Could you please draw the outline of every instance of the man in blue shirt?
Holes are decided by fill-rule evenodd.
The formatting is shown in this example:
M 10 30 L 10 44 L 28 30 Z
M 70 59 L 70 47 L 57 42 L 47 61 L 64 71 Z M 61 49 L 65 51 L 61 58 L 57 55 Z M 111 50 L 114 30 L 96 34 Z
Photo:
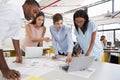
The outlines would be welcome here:
M 58 54 L 62 55 L 66 55 L 67 56 L 66 61 L 67 62 L 69 63 L 72 59 L 71 55 L 73 50 L 73 42 L 71 33 L 71 29 L 68 27 L 64 25 L 63 24 L 63 18 L 61 14 L 58 13 L 54 15 L 53 18 L 53 24 L 55 25 L 50 26 L 50 30 L 52 37 L 52 43 L 54 50 L 55 55 L 51 58 L 53 59 L 57 59 L 58 58 Z

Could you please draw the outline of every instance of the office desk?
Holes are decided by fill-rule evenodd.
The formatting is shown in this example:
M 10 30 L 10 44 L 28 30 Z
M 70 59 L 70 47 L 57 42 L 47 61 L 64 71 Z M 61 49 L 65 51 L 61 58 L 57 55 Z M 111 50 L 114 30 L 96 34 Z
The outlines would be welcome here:
M 108 49 L 104 50 L 105 58 L 105 60 L 103 61 L 108 62 L 110 61 L 110 55 L 111 53 L 118 54 L 120 56 L 120 49 L 118 49 L 112 50 L 114 49 L 110 50 L 112 49 L 108 50 L 110 49 L 106 50 Z M 120 58 L 118 60 L 119 64 L 120 62 Z
M 93 68 L 96 68 L 96 71 L 89 77 L 91 78 L 85 78 L 76 76 L 70 75 L 63 71 L 61 71 L 59 70 L 60 71 L 55 70 L 44 75 L 42 77 L 46 79 L 44 80 L 120 80 L 120 76 L 119 73 L 120 69 L 120 65 L 113 64 L 107 63 L 98 62 L 94 62 L 92 65 Z
M 104 50 L 104 52 L 115 53 L 120 53 L 120 49 L 109 49 L 107 50 L 108 49 Z
M 69 74 L 66 72 L 60 69 L 59 66 L 60 65 L 64 64 L 64 62 L 59 60 L 55 61 L 52 60 L 47 58 L 38 59 L 34 60 L 36 59 L 29 60 L 31 59 L 24 59 L 24 63 L 22 64 L 13 63 L 11 62 L 15 59 L 8 58 L 6 59 L 8 64 L 10 68 L 13 68 L 19 70 L 21 73 L 22 71 L 22 78 L 25 77 L 23 78 L 29 77 L 35 75 L 33 76 L 38 76 L 42 78 L 44 78 L 44 80 L 120 80 L 120 65 L 107 63 L 103 63 L 98 61 L 94 61 L 91 66 L 91 68 L 95 68 L 96 69 L 94 73 L 88 78 L 86 78 L 70 75 L 72 74 Z M 43 72 L 41 72 L 39 71 L 46 69 L 41 67 L 36 66 L 38 67 L 28 67 L 25 65 L 29 65 L 30 60 L 31 61 L 38 61 L 42 62 L 40 63 L 41 65 L 44 64 L 44 68 L 45 66 L 47 70 L 48 69 L 49 71 L 46 73 L 41 74 L 39 74 Z M 53 66 L 50 66 L 49 67 L 51 67 L 51 69 L 50 71 L 48 67 L 48 65 L 45 64 L 49 62 L 50 64 L 50 62 L 55 63 Z M 1 76 L 1 75 L 0 73 L 0 80 L 7 80 L 5 79 Z M 29 68 L 28 74 L 26 74 L 26 72 L 24 70 L 28 69 Z M 34 72 L 30 72 L 31 68 L 33 71 Z M 20 79 L 23 80 L 28 80 L 26 79 Z M 45 61 L 47 62 L 44 62 Z M 37 70 L 38 69 L 40 70 Z

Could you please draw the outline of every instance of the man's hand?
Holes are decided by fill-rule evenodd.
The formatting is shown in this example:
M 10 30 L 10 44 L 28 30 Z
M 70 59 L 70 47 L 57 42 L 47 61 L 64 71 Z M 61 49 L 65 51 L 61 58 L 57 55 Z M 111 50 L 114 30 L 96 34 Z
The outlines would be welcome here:
M 53 60 L 58 59 L 58 55 L 55 55 L 53 56 L 52 57 Z
M 71 53 L 68 53 L 66 60 L 66 63 L 70 63 L 72 61 L 72 57 Z
M 23 62 L 22 56 L 16 56 L 16 60 L 12 62 L 21 63 Z
M 10 80 L 20 80 L 20 73 L 18 71 L 14 70 L 7 69 L 9 70 L 4 70 L 2 71 L 3 77 L 4 77 Z
M 3 54 L 2 50 L 0 48 L 0 69 L 2 73 L 2 75 L 6 78 L 10 80 L 19 80 L 20 77 L 20 73 L 18 71 L 12 70 L 9 69 L 8 65 L 7 65 L 5 60 Z
M 20 52 L 20 49 L 19 40 L 16 40 L 12 39 L 15 50 L 16 54 L 16 60 L 13 62 L 22 63 L 22 56 Z

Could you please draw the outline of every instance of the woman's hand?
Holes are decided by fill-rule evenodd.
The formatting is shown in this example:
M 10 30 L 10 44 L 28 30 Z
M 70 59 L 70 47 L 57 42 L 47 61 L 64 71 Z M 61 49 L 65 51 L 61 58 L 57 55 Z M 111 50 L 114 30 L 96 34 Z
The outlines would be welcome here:
M 89 56 L 89 52 L 88 51 L 85 55 L 85 56 Z

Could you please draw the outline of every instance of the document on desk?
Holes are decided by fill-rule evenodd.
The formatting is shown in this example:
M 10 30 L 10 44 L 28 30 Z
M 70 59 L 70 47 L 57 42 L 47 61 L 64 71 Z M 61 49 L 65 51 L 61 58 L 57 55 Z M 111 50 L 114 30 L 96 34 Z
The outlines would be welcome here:
M 37 76 L 38 77 L 47 73 L 55 69 L 51 68 L 43 67 L 37 68 L 33 68 L 21 67 L 17 67 L 13 69 L 20 71 L 19 72 L 21 73 L 21 79 L 24 80 L 24 79 L 27 80 L 25 79 L 31 76 Z
M 48 59 L 46 60 L 41 60 L 40 64 L 45 67 L 52 68 L 53 68 L 56 69 L 54 68 L 61 66 L 59 65 L 65 64 L 65 61 L 61 61 L 57 60 Z
M 26 66 L 25 64 L 25 67 L 30 67 L 28 68 L 32 67 L 30 68 L 35 67 L 39 67 L 43 64 L 40 64 L 40 61 L 33 61 L 29 62 Z
M 65 64 L 65 60 L 64 62 L 62 61 L 57 60 L 59 61 L 57 61 L 49 59 L 43 59 L 39 60 L 35 59 L 30 61 L 28 61 L 30 62 L 26 64 L 25 67 L 32 68 L 44 67 L 53 68 L 57 67 L 62 64 Z
M 61 57 L 56 60 L 60 61 L 66 61 L 66 58 L 68 57 Z
M 21 74 L 21 80 L 28 80 L 26 79 L 32 76 L 37 76 L 38 77 L 43 75 L 49 72 L 50 72 L 56 68 L 60 65 L 65 64 L 65 62 L 61 61 L 57 61 L 49 59 L 43 59 L 45 58 L 41 59 L 28 59 L 23 62 L 25 63 L 19 66 L 16 66 L 19 64 L 15 63 L 14 62 L 14 66 L 12 66 L 12 68 L 20 72 Z
M 38 76 L 38 77 L 47 73 L 53 70 L 60 65 L 66 63 L 62 61 L 58 61 L 47 59 L 31 59 L 29 60 L 25 62 L 24 61 L 24 65 L 21 67 L 11 67 L 17 70 L 21 73 L 22 77 L 22 80 L 26 79 L 27 77 L 34 76 Z M 29 61 L 29 64 L 28 62 Z
M 69 72 L 69 74 L 76 76 L 87 78 L 88 78 L 94 73 L 96 69 L 90 68 L 88 69 L 79 71 Z

